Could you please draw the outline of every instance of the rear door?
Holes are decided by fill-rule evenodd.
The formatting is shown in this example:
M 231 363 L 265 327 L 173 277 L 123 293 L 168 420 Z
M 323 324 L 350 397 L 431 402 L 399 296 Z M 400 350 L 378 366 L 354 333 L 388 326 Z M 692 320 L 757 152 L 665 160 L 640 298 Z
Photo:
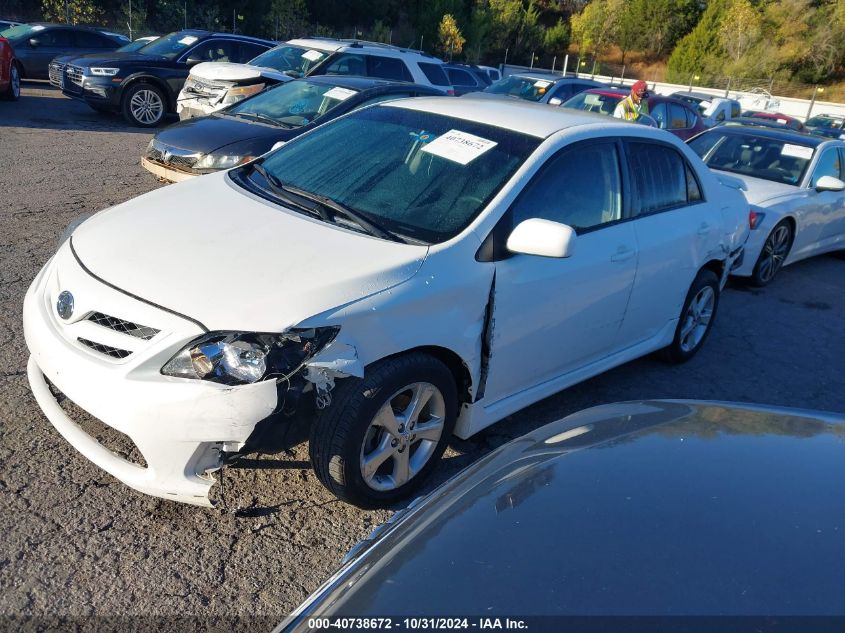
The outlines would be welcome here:
M 670 322 L 679 317 L 687 293 L 700 267 L 711 258 L 724 259 L 720 244 L 722 230 L 720 209 L 706 199 L 693 169 L 677 149 L 666 143 L 642 139 L 626 139 L 624 144 L 632 185 L 632 224 L 636 237 L 639 261 L 636 279 L 620 336 L 629 346 L 645 341 L 674 326 Z
M 32 47 L 27 40 L 25 64 L 27 75 L 34 78 L 48 77 L 48 65 L 56 56 L 74 53 L 72 33 L 69 29 L 59 28 L 49 28 L 33 33 L 31 38 L 37 41 L 39 45 Z
M 73 34 L 74 53 L 80 55 L 92 53 L 98 53 L 117 48 L 116 44 L 110 39 L 100 34 L 86 31 L 74 31 Z
M 822 151 L 816 164 L 813 169 L 809 184 L 811 204 L 799 210 L 799 228 L 794 239 L 793 250 L 796 254 L 809 255 L 845 233 L 845 192 L 824 191 L 816 193 L 815 188 L 820 178 L 824 176 L 831 176 L 841 180 L 845 179 L 843 171 L 842 150 L 836 147 L 828 147 Z
M 502 221 L 509 224 L 506 232 L 528 218 L 541 218 L 573 226 L 577 233 L 573 255 L 564 259 L 515 254 L 496 263 L 493 339 L 485 397 L 494 402 L 583 367 L 613 353 L 637 268 L 636 242 L 631 222 L 626 220 L 622 195 L 621 144 L 613 139 L 579 142 L 564 148 L 550 158 L 524 189 Z

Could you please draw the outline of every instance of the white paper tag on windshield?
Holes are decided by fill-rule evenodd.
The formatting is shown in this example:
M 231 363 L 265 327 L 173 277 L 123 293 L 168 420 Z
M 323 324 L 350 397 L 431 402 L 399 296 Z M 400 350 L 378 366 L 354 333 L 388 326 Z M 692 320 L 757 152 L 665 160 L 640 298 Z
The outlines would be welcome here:
M 463 165 L 467 164 L 497 145 L 497 143 L 480 137 L 457 130 L 452 129 L 424 146 L 421 151 L 432 154 Z
M 179 40 L 179 43 L 187 45 L 190 45 L 196 42 L 198 38 L 194 36 L 185 36 Z
M 312 62 L 319 60 L 324 55 L 320 52 L 315 50 L 308 50 L 300 56 Z
M 337 100 L 342 101 L 356 94 L 356 91 L 340 87 L 333 87 L 322 95 L 327 98 L 331 98 Z
M 36 25 L 32 27 L 32 31 L 40 31 L 45 29 L 46 27 L 42 25 Z
M 551 85 L 552 82 L 549 81 L 539 80 L 534 83 L 534 87 L 541 88 L 546 88 Z
M 804 159 L 807 160 L 812 159 L 813 149 L 808 147 L 790 144 L 784 144 L 781 153 L 784 156 Z

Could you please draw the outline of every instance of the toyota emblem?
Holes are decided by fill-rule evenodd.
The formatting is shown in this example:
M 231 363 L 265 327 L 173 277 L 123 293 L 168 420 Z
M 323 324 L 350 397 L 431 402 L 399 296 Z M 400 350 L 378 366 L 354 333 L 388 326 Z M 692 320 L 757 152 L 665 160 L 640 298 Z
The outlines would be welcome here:
M 68 291 L 62 291 L 58 297 L 56 305 L 57 314 L 64 320 L 68 320 L 72 315 L 74 310 L 74 296 Z

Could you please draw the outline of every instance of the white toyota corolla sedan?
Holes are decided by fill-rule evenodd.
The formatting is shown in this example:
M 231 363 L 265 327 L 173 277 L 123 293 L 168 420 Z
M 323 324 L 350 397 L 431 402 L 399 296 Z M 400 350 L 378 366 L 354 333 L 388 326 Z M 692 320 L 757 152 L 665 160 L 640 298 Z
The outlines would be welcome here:
M 752 207 L 752 230 L 746 248 L 744 261 L 732 274 L 749 278 L 755 285 L 763 286 L 771 282 L 781 267 L 809 257 L 837 250 L 845 250 L 845 143 L 790 131 L 743 126 L 732 127 L 721 126 L 696 136 L 689 144 L 711 169 L 737 177 L 742 181 L 745 194 Z
M 365 506 L 387 505 L 407 494 L 435 465 L 453 434 L 464 439 L 523 407 L 589 377 L 658 349 L 672 362 L 686 361 L 699 350 L 712 326 L 724 282 L 749 233 L 747 204 L 739 190 L 721 184 L 689 148 L 667 132 L 523 102 L 424 98 L 380 104 L 340 118 L 243 167 L 157 190 L 102 212 L 79 225 L 34 280 L 23 304 L 29 380 L 38 404 L 60 433 L 90 460 L 136 490 L 169 499 L 207 506 L 213 471 L 245 452 L 272 450 L 297 413 L 311 418 L 310 455 L 319 480 L 340 498 Z M 133 443 L 130 457 L 116 455 L 79 425 L 61 394 L 104 427 Z

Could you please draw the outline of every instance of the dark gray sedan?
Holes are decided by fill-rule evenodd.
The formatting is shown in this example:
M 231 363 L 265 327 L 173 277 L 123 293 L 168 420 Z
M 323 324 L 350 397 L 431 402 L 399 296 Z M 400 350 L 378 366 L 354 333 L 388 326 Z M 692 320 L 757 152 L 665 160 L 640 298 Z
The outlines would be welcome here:
M 781 622 L 777 631 L 798 630 L 781 616 L 845 616 L 845 419 L 830 414 L 744 405 L 683 401 L 647 401 L 606 405 L 582 411 L 513 441 L 488 455 L 406 510 L 360 545 L 346 565 L 279 628 L 284 631 L 301 631 L 338 617 L 392 618 L 393 628 L 408 629 L 405 618 L 466 617 L 468 629 L 483 628 L 483 619 L 523 618 L 529 631 L 586 629 L 565 627 L 573 616 L 624 616 L 585 630 L 652 630 L 660 621 L 649 620 L 649 628 L 628 628 L 629 616 L 755 616 L 763 625 Z M 686 622 L 707 625 L 694 631 L 759 630 L 755 628 L 730 628 L 731 620 Z M 797 620 L 806 632 L 827 619 Z M 668 630 L 694 630 L 677 624 Z

